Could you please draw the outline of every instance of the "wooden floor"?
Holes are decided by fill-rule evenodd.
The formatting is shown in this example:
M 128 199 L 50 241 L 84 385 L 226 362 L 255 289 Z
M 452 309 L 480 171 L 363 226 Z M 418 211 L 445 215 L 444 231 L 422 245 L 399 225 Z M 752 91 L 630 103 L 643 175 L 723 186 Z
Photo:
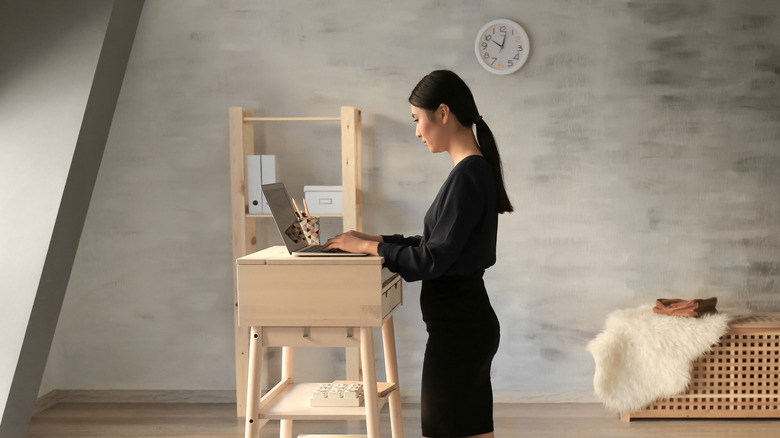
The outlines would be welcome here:
M 193 437 L 230 438 L 243 437 L 243 421 L 235 418 L 235 404 L 125 403 L 60 403 L 36 415 L 31 422 L 27 437 Z M 522 437 L 574 437 L 578 438 L 645 437 L 737 438 L 780 437 L 780 420 L 636 420 L 629 423 L 622 423 L 616 414 L 607 413 L 600 404 L 497 404 L 494 413 L 497 438 Z M 301 433 L 365 433 L 364 423 L 360 421 L 299 421 L 294 424 L 294 435 Z M 420 438 L 419 405 L 404 405 L 404 418 L 406 438 Z M 271 421 L 261 431 L 261 438 L 278 437 L 278 422 Z M 383 437 L 390 437 L 388 412 L 386 406 L 381 413 L 381 425 Z

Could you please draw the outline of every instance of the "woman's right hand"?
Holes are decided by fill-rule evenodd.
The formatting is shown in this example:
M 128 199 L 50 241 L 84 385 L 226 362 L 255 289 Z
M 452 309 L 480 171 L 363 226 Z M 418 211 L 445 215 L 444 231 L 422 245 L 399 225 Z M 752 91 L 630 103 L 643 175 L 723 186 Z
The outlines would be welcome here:
M 328 240 L 322 247 L 325 252 L 334 249 L 339 249 L 353 253 L 363 253 L 371 255 L 378 255 L 378 243 L 382 240 L 380 236 L 370 235 L 355 231 L 349 231 L 338 235 Z

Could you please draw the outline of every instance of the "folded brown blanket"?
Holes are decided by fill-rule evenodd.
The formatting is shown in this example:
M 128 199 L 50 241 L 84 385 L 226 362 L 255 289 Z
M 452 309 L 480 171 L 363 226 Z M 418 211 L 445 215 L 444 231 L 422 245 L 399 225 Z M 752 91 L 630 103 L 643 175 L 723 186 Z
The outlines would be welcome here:
M 716 307 L 717 301 L 716 297 L 705 299 L 696 299 L 692 300 L 676 299 L 667 299 L 661 298 L 656 301 L 656 306 L 652 309 L 656 313 L 675 316 L 694 317 L 698 317 L 706 314 L 717 313 Z

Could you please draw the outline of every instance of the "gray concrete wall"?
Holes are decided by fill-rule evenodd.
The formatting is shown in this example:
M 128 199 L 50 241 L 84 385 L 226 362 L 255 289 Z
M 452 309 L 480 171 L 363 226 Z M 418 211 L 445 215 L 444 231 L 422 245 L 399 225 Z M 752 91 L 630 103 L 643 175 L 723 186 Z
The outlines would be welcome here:
M 493 368 L 496 400 L 590 400 L 593 363 L 584 346 L 602 329 L 604 318 L 613 309 L 652 303 L 659 297 L 719 297 L 722 307 L 778 310 L 780 219 L 780 6 L 772 0 L 623 1 L 601 0 L 501 1 L 150 1 L 146 3 L 47 370 L 57 389 L 230 389 L 234 385 L 227 108 L 244 105 L 262 115 L 295 116 L 337 115 L 341 104 L 363 108 L 365 229 L 370 232 L 421 233 L 422 217 L 451 166 L 448 156 L 432 155 L 415 137 L 406 97 L 421 76 L 436 68 L 452 68 L 467 81 L 501 148 L 508 190 L 517 212 L 501 216 L 498 262 L 485 277 L 502 325 L 502 343 Z M 258 150 L 278 155 L 283 179 L 298 198 L 304 184 L 338 184 L 338 128 L 324 123 L 303 126 L 267 125 L 257 133 Z M 500 17 L 512 18 L 525 26 L 533 43 L 526 67 L 507 78 L 488 74 L 476 63 L 473 47 L 475 34 L 486 21 Z M 419 284 L 406 284 L 405 306 L 396 316 L 401 383 L 410 398 L 418 389 L 425 334 L 417 302 Z M 325 380 L 344 363 L 341 350 L 298 353 L 299 374 Z M 260 245 L 277 244 L 269 222 L 260 221 Z M 325 359 L 325 367 L 306 365 L 309 359 Z

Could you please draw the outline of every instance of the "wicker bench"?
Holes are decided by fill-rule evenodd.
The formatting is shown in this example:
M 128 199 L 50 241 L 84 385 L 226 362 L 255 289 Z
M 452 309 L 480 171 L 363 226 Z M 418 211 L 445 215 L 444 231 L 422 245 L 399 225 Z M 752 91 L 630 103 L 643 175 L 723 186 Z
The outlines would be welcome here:
M 774 313 L 759 313 L 733 321 L 729 326 L 729 330 L 710 351 L 693 363 L 691 384 L 684 393 L 653 403 L 638 412 L 621 412 L 621 420 L 626 422 L 637 418 L 780 418 L 780 312 Z

